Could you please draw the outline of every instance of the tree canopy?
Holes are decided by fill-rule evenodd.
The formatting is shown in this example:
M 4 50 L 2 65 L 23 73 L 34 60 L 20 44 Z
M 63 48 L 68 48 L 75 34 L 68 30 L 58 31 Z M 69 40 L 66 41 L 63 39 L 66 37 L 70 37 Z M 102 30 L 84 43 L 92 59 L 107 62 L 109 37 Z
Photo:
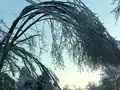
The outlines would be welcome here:
M 43 53 L 45 45 L 44 29 L 41 30 L 37 28 L 34 27 L 36 27 L 38 23 L 42 23 L 47 22 L 50 26 L 50 31 L 52 39 L 51 51 L 51 55 L 55 64 L 59 66 L 64 66 L 63 53 L 64 50 L 67 50 L 69 54 L 73 59 L 73 62 L 79 66 L 77 67 L 81 67 L 82 64 L 87 65 L 93 69 L 96 69 L 102 67 L 114 66 L 118 66 L 120 63 L 120 50 L 118 47 L 117 41 L 108 33 L 106 29 L 100 21 L 96 14 L 91 11 L 81 0 L 76 0 L 64 2 L 65 1 L 53 1 L 35 2 L 31 0 L 25 0 L 31 3 L 29 4 L 31 5 L 26 6 L 21 12 L 16 19 L 12 22 L 10 27 L 7 27 L 3 20 L 0 20 L 0 72 L 11 71 L 13 75 L 14 75 L 16 71 L 20 71 L 22 65 L 26 67 L 31 76 L 37 75 L 35 68 L 36 64 L 37 65 L 42 73 L 44 72 L 49 78 L 55 82 L 56 82 L 60 81 L 58 79 L 53 72 L 44 65 L 42 64 L 40 60 L 35 54 L 36 48 L 34 48 L 39 46 L 39 49 L 40 55 Z M 116 12 L 120 9 L 118 8 L 114 10 Z M 39 28 L 44 28 L 41 26 L 39 26 Z M 119 0 L 115 0 L 116 2 Z

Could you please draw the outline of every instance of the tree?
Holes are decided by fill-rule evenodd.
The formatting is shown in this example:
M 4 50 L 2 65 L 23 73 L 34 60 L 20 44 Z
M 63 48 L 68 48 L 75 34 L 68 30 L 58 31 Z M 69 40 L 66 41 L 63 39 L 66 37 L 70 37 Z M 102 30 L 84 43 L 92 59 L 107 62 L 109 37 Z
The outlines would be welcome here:
M 93 82 L 90 82 L 86 87 L 87 90 L 98 90 L 98 86 Z
M 23 67 L 21 70 L 18 82 L 17 83 L 17 87 L 16 85 L 17 89 L 18 90 L 60 90 L 60 89 L 57 84 L 57 82 L 55 87 L 55 83 L 44 73 L 46 72 L 44 72 L 40 75 L 36 77 L 31 78 L 31 76 L 27 69 L 28 68 Z
M 113 0 L 113 4 L 115 7 L 112 11 L 115 16 L 115 19 L 118 20 L 120 15 L 120 0 Z
M 16 83 L 14 79 L 7 74 L 5 73 L 1 73 L 0 76 L 0 90 L 15 90 L 15 83 Z
M 73 89 L 69 88 L 69 85 L 65 85 L 63 88 L 63 90 L 71 90 Z
M 96 85 L 95 83 L 91 83 L 91 81 L 86 87 L 87 90 L 120 90 L 120 85 L 119 87 L 120 83 L 120 73 L 119 69 L 120 67 L 109 67 L 104 69 L 102 74 L 100 75 L 102 76 L 100 80 L 98 85 Z
M 119 90 L 120 88 L 119 84 L 120 86 L 120 73 L 119 69 L 120 67 L 108 67 L 110 68 L 106 68 L 103 73 L 100 81 L 101 85 L 102 86 L 104 90 Z
M 64 66 L 64 62 L 62 54 L 66 48 L 69 54 L 69 55 L 73 57 L 74 63 L 76 63 L 80 68 L 81 64 L 89 65 L 93 70 L 102 66 L 105 67 L 111 66 L 109 65 L 118 66 L 120 63 L 120 51 L 117 44 L 116 45 L 116 40 L 110 35 L 109 34 L 96 15 L 90 10 L 88 8 L 81 0 L 76 0 L 75 2 L 71 2 L 68 0 L 68 2 L 56 1 L 47 1 L 38 3 L 31 0 L 27 0 L 32 4 L 27 6 L 22 10 L 22 11 L 19 16 L 15 19 L 10 27 L 7 27 L 3 20 L 1 20 L 0 33 L 1 38 L 0 47 L 0 72 L 5 72 L 6 68 L 8 69 L 9 67 L 13 75 L 18 71 L 20 72 L 21 68 L 21 65 L 16 64 L 22 62 L 21 64 L 26 67 L 31 76 L 32 76 L 36 75 L 35 66 L 36 65 L 38 66 L 41 72 L 46 72 L 46 75 L 55 82 L 58 82 L 58 80 L 54 74 L 47 68 L 43 65 L 34 53 L 35 48 L 39 42 L 40 54 L 44 51 L 44 49 L 45 43 L 43 30 L 41 31 L 37 29 L 34 29 L 34 25 L 38 23 L 42 23 L 44 21 L 48 22 L 51 28 L 52 45 L 51 54 L 53 58 L 55 64 L 59 66 Z M 55 24 L 58 22 L 59 26 Z
M 77 88 L 73 86 L 71 89 L 70 85 L 65 85 L 62 90 L 85 90 L 80 87 L 77 87 Z
M 105 66 L 112 65 L 116 65 L 120 62 L 118 61 L 119 55 L 119 48 L 117 47 L 116 40 L 109 35 L 109 34 L 104 27 L 100 22 L 93 12 L 92 12 L 79 0 L 75 2 L 67 2 L 55 1 L 57 2 L 50 1 L 42 3 L 38 3 L 34 2 L 31 0 L 28 1 L 33 4 L 33 8 L 35 5 L 36 9 L 41 10 L 42 14 L 44 13 L 46 15 L 42 17 L 46 20 L 50 19 L 51 31 L 53 41 L 52 44 L 52 50 L 51 52 L 55 61 L 58 61 L 55 63 L 61 64 L 59 65 L 63 64 L 62 56 L 62 52 L 64 48 L 67 48 L 69 53 L 72 57 L 73 55 L 74 62 L 78 64 L 79 66 L 82 63 L 86 64 L 90 66 L 97 66 L 97 67 L 102 65 Z M 56 31 L 55 28 L 54 20 L 61 24 L 62 26 L 59 27 L 63 28 L 58 31 Z M 29 8 L 30 8 L 32 12 L 33 9 L 31 9 L 32 5 L 25 8 L 27 9 L 22 10 L 24 11 Z M 101 47 L 101 51 L 99 50 L 98 52 L 98 48 Z M 40 9 L 42 5 L 43 13 L 42 10 Z M 59 36 L 57 33 L 58 32 L 61 34 Z M 62 9 L 65 9 L 69 11 L 65 11 Z M 28 12 L 28 10 L 26 13 L 22 13 L 25 14 L 29 13 Z M 49 9 L 47 6 L 45 5 L 49 5 Z M 47 12 L 47 16 L 46 14 L 45 12 Z M 71 14 L 72 12 L 72 16 Z M 113 60 L 114 58 L 114 62 Z

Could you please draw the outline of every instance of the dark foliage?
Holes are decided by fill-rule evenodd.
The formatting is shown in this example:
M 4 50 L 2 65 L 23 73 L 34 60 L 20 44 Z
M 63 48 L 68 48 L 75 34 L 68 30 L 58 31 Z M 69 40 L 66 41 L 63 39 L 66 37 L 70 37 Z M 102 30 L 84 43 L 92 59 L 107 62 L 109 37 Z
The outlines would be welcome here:
M 119 49 L 115 39 L 110 35 L 109 34 L 96 15 L 88 9 L 88 7 L 83 4 L 81 0 L 76 0 L 73 2 L 69 2 L 55 1 L 47 1 L 38 3 L 31 0 L 29 0 L 32 4 L 33 5 L 26 6 L 22 11 L 18 17 L 14 20 L 10 27 L 6 26 L 3 20 L 0 21 L 0 72 L 5 72 L 6 70 L 11 71 L 14 76 L 17 71 L 19 71 L 20 73 L 21 67 L 20 63 L 27 68 L 28 72 L 29 72 L 31 77 L 37 76 L 36 69 L 35 71 L 35 66 L 37 65 L 42 73 L 44 72 L 47 77 L 51 80 L 56 83 L 60 80 L 55 76 L 53 72 L 43 65 L 39 59 L 37 57 L 34 52 L 37 45 L 36 41 L 39 40 L 40 56 L 44 50 L 45 42 L 44 37 L 44 33 L 43 33 L 38 29 L 33 29 L 34 25 L 35 25 L 39 22 L 40 23 L 45 21 L 48 22 L 51 28 L 52 45 L 51 50 L 51 54 L 53 58 L 55 64 L 59 66 L 64 66 L 63 54 L 63 51 L 67 49 L 68 52 L 71 57 L 73 57 L 73 62 L 77 64 L 79 67 L 83 64 L 90 66 L 93 70 L 100 67 L 117 66 L 120 64 L 120 49 Z M 59 29 L 56 29 L 57 25 L 55 23 L 59 23 Z M 26 85 L 30 84 L 28 81 Z M 6 30 L 3 29 L 6 28 Z

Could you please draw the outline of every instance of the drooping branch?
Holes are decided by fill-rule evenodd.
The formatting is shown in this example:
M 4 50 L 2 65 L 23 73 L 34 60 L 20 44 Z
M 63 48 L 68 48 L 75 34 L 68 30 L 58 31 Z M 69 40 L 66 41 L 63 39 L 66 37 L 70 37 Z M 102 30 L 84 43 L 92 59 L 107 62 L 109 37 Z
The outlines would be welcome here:
M 73 59 L 76 64 L 80 66 L 82 64 L 88 65 L 95 69 L 98 67 L 111 65 L 116 66 L 120 64 L 120 50 L 117 45 L 115 39 L 109 35 L 109 34 L 96 15 L 87 8 L 80 0 L 76 0 L 76 3 L 74 2 L 49 1 L 38 3 L 33 4 L 28 6 L 24 8 L 16 20 L 14 21 L 5 37 L 3 39 L 0 44 L 0 55 L 1 53 L 0 60 L 0 71 L 2 70 L 5 61 L 9 59 L 6 58 L 11 54 L 17 56 L 14 58 L 20 58 L 20 61 L 23 61 L 24 66 L 26 66 L 29 71 L 33 70 L 34 72 L 34 66 L 33 62 L 38 65 L 41 71 L 45 71 L 49 77 L 55 77 L 55 76 L 51 74 L 47 68 L 38 60 L 34 54 L 34 52 L 30 53 L 26 48 L 23 48 L 25 44 L 24 42 L 22 47 L 21 45 L 20 47 L 20 43 L 16 43 L 20 41 L 26 42 L 28 39 L 34 38 L 37 40 L 38 34 L 38 32 L 36 36 L 35 30 L 33 33 L 30 28 L 36 24 L 36 23 L 43 22 L 43 21 L 50 22 L 51 29 L 52 45 L 51 54 L 55 60 L 54 62 L 57 64 L 63 65 L 64 63 L 62 54 L 64 49 L 67 49 L 70 55 Z M 28 35 L 29 38 L 24 37 L 24 33 L 26 35 L 30 32 L 31 36 Z M 59 25 L 59 29 L 55 25 L 56 21 Z M 20 22 L 22 22 L 22 25 L 20 25 Z M 10 62 L 11 63 L 15 65 L 14 63 Z M 36 30 L 36 32 L 38 31 L 40 30 Z M 32 22 L 30 21 L 33 20 Z M 43 35 L 39 36 L 40 37 Z
M 54 20 L 55 20 L 63 25 L 64 26 L 60 26 L 64 29 L 61 30 L 62 34 L 61 36 L 63 38 L 61 39 L 64 44 L 69 45 L 73 56 L 77 63 L 80 62 L 80 63 L 84 62 L 86 64 L 93 64 L 93 66 L 108 65 L 119 65 L 119 61 L 120 55 L 119 56 L 120 51 L 116 43 L 115 39 L 111 36 L 109 34 L 106 30 L 105 28 L 99 20 L 95 15 L 95 14 L 88 9 L 82 2 L 72 3 L 74 2 L 63 2 L 57 1 L 53 2 L 51 1 L 47 1 L 49 2 L 36 3 L 36 6 L 34 2 L 34 4 L 27 7 L 23 10 L 25 12 L 23 14 L 27 16 L 28 11 L 26 11 L 25 13 L 26 8 L 30 8 L 29 11 L 38 10 L 44 14 L 45 13 L 47 13 L 49 16 L 54 18 Z M 61 51 L 60 48 L 60 47 L 64 47 L 63 44 L 58 44 L 59 49 L 53 49 L 56 50 Z M 64 33 L 64 31 L 65 29 L 68 34 Z M 52 32 L 53 36 L 58 36 L 53 33 Z M 67 35 L 71 33 L 72 35 L 69 36 Z M 53 40 L 53 43 L 57 41 Z M 53 46 L 53 48 L 57 48 L 55 47 Z M 53 55 L 56 56 L 58 55 Z M 57 56 L 56 58 L 58 59 Z

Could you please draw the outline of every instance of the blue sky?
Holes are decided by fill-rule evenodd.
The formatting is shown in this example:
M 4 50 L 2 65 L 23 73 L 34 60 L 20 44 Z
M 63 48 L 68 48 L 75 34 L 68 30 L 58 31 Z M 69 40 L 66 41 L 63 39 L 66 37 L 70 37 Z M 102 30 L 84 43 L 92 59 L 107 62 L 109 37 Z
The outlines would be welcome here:
M 68 56 L 66 54 L 65 57 L 65 65 L 67 66 L 64 70 L 60 70 L 59 72 L 59 69 L 55 70 L 54 71 L 54 66 L 51 63 L 51 61 L 48 62 L 44 61 L 45 66 L 46 65 L 53 70 L 59 78 L 60 80 L 60 85 L 63 86 L 66 84 L 72 84 L 70 85 L 74 84 L 78 86 L 80 85 L 81 87 L 85 87 L 86 84 L 90 81 L 96 81 L 96 83 L 99 79 L 101 77 L 97 74 L 99 74 L 99 71 L 93 73 L 89 72 L 78 72 L 78 68 L 72 64 L 72 62 L 68 60 Z M 113 14 L 110 14 L 111 10 L 113 9 L 112 0 L 83 0 L 84 3 L 95 13 L 97 13 L 97 15 L 103 24 L 110 33 L 111 35 L 117 39 L 120 39 L 120 29 L 119 24 L 120 26 L 120 21 L 117 22 L 117 24 L 115 24 L 115 19 Z M 9 26 L 10 26 L 12 22 L 15 18 L 16 17 L 17 17 L 20 12 L 28 3 L 25 2 L 25 0 L 0 0 L 0 18 L 3 18 L 8 25 Z M 44 57 L 45 60 L 49 60 L 50 58 L 50 57 L 45 55 Z

